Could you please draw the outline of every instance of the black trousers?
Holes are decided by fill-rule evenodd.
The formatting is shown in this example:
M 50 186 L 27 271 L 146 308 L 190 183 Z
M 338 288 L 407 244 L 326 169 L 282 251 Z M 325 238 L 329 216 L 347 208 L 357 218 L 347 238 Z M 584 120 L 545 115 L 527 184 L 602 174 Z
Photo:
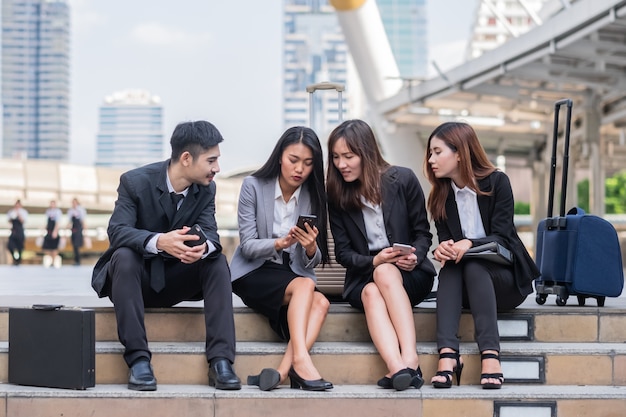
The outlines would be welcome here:
M 512 309 L 521 304 L 526 297 L 521 295 L 517 288 L 511 267 L 487 261 L 475 260 L 468 260 L 455 264 L 447 261 L 439 274 L 439 282 L 437 292 L 437 341 L 438 349 L 451 348 L 458 352 L 459 348 L 458 331 L 462 308 L 469 308 L 473 317 L 475 329 L 475 337 L 480 351 L 491 350 L 500 351 L 499 335 L 497 325 L 497 312 Z
M 191 264 L 185 264 L 177 260 L 166 260 L 165 265 L 165 288 L 157 294 L 150 286 L 149 271 L 149 263 L 145 262 L 142 256 L 128 248 L 120 248 L 113 253 L 108 273 L 111 280 L 111 296 L 116 316 L 119 340 L 125 347 L 124 359 L 129 366 L 140 357 L 152 358 L 148 345 L 144 321 L 144 308 L 169 307 L 183 301 L 195 301 L 203 299 L 206 331 L 206 356 L 208 361 L 218 357 L 227 358 L 232 364 L 235 356 L 235 333 L 230 272 L 225 256 L 221 254 L 215 258 L 207 258 Z

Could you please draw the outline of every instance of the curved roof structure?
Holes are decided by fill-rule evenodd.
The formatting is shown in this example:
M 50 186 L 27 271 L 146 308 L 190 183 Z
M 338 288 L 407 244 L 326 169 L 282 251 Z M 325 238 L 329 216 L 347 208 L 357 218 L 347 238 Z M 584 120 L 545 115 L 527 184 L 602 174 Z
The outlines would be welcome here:
M 436 126 L 445 121 L 464 119 L 476 128 L 487 150 L 498 154 L 528 156 L 543 148 L 552 128 L 554 102 L 563 98 L 573 98 L 574 104 L 573 144 L 578 142 L 583 158 L 585 150 L 583 143 L 598 134 L 603 137 L 602 154 L 605 169 L 618 169 L 626 165 L 626 0 L 579 0 L 564 8 L 532 30 L 475 59 L 465 63 L 430 80 L 405 86 L 398 94 L 377 103 L 377 109 L 389 122 L 412 125 L 421 136 L 428 136 Z

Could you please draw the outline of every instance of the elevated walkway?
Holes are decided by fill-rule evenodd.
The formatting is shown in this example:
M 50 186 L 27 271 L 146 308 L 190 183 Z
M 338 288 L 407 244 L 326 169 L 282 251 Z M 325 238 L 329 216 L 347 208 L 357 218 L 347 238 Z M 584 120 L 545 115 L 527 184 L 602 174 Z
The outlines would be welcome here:
M 2 266 L 0 273 L 0 417 L 81 416 L 187 415 L 192 416 L 318 415 L 333 416 L 527 416 L 622 416 L 626 408 L 626 297 L 608 298 L 601 309 L 591 299 L 584 308 L 573 305 L 557 307 L 552 296 L 544 306 L 536 305 L 533 295 L 517 310 L 499 315 L 503 354 L 502 363 L 507 382 L 500 391 L 482 390 L 479 385 L 480 359 L 475 343 L 471 315 L 463 314 L 461 332 L 461 350 L 465 363 L 461 386 L 437 391 L 427 384 L 421 389 L 398 392 L 376 388 L 375 381 L 385 373 L 384 365 L 369 339 L 363 315 L 343 303 L 334 304 L 320 336 L 312 351 L 314 361 L 323 376 L 335 384 L 335 389 L 322 394 L 293 390 L 286 385 L 268 393 L 246 385 L 240 391 L 228 392 L 215 390 L 207 384 L 208 367 L 204 358 L 204 328 L 201 302 L 188 302 L 172 308 L 148 310 L 146 321 L 156 375 L 159 382 L 158 392 L 138 393 L 126 389 L 127 369 L 122 358 L 122 347 L 117 340 L 113 308 L 108 299 L 98 299 L 90 289 L 90 267 L 64 267 L 58 270 L 32 266 Z M 8 307 L 29 306 L 36 303 L 55 303 L 96 309 L 96 387 L 81 391 L 17 386 L 8 383 Z M 276 340 L 265 319 L 244 306 L 233 296 L 237 334 L 236 371 L 244 382 L 247 375 L 257 373 L 263 368 L 277 366 L 286 345 Z M 426 381 L 430 379 L 437 367 L 434 302 L 425 302 L 414 310 L 418 339 L 417 348 Z

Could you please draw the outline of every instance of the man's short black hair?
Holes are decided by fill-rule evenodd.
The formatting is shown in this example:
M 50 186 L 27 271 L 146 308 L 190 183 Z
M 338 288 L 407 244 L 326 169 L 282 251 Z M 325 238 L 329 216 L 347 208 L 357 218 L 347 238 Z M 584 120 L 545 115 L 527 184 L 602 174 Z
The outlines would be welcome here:
M 176 162 L 179 159 L 183 152 L 188 151 L 194 159 L 201 153 L 217 145 L 223 141 L 223 137 L 216 127 L 211 122 L 201 120 L 200 121 L 182 122 L 177 125 L 172 134 L 170 142 L 172 152 L 171 159 Z

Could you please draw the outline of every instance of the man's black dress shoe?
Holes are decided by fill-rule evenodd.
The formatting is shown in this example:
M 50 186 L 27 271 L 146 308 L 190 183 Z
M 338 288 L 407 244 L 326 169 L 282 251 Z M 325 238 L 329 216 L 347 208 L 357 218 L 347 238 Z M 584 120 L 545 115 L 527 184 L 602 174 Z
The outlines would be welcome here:
M 222 390 L 237 390 L 241 389 L 241 381 L 234 372 L 228 359 L 224 358 L 217 358 L 212 361 L 211 362 L 209 370 L 209 385 Z
M 157 382 L 153 372 L 153 370 L 149 360 L 142 358 L 134 362 L 130 367 L 129 376 L 128 389 L 139 391 L 155 391 L 157 388 Z
M 259 387 L 262 391 L 269 391 L 277 387 L 280 382 L 281 378 L 280 374 L 277 370 L 270 368 L 264 368 L 259 375 L 252 375 L 248 376 L 247 381 L 247 385 L 255 385 Z

